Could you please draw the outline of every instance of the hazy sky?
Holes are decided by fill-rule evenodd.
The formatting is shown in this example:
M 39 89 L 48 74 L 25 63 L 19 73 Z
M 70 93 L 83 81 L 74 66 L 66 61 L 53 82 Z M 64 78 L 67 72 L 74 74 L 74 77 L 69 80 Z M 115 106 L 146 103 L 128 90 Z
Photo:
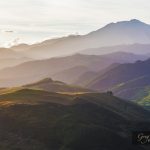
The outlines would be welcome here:
M 113 22 L 124 20 L 129 20 L 135 18 L 150 24 L 150 14 L 149 12 L 150 8 L 150 4 L 149 0 L 0 0 L 0 46 L 14 44 L 12 43 L 25 42 L 30 43 L 43 40 L 48 38 L 67 35 L 70 34 L 74 34 L 78 33 L 80 34 L 84 34 L 97 29 L 103 26 L 108 23 Z

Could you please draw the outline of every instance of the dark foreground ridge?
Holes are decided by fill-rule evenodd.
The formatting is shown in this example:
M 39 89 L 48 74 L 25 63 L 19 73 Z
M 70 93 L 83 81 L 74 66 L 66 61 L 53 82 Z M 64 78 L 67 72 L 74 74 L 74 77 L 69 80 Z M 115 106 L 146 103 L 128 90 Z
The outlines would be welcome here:
M 131 144 L 131 132 L 135 130 L 150 130 L 150 122 L 149 117 L 150 113 L 141 107 L 130 102 L 126 102 L 108 94 L 92 93 L 68 95 L 47 92 L 39 90 L 21 89 L 22 90 L 11 91 L 3 93 L 0 97 L 0 150 L 11 150 L 9 149 L 17 150 L 120 150 L 146 150 L 146 147 L 135 146 Z

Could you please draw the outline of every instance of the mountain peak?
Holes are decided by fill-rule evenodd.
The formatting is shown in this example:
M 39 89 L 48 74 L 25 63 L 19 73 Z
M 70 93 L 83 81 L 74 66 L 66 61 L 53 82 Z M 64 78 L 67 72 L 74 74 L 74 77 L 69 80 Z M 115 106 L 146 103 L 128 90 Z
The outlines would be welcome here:
M 143 22 L 139 20 L 135 19 L 131 19 L 131 20 L 122 21 L 114 22 L 110 23 L 103 27 L 95 31 L 88 34 L 89 35 L 94 34 L 98 35 L 102 34 L 106 36 L 106 32 L 108 36 L 107 37 L 107 42 L 108 44 L 108 39 L 111 37 L 115 38 L 117 33 L 119 37 L 116 37 L 119 39 L 120 38 L 120 34 L 126 35 L 124 34 L 129 34 L 128 36 L 130 37 L 131 36 L 131 32 L 133 32 L 133 35 L 135 35 L 134 39 L 135 41 L 133 42 L 133 39 L 129 39 L 130 38 L 123 39 L 122 37 L 122 41 L 121 45 L 123 43 L 127 44 L 127 42 L 128 40 L 131 45 L 131 42 L 135 43 L 149 43 L 149 38 L 148 38 L 144 40 L 143 39 L 148 36 L 146 35 L 148 34 L 144 35 L 144 33 L 145 33 L 150 31 L 148 28 L 150 28 L 150 25 Z M 142 42 L 138 40 L 140 39 L 138 37 L 137 39 L 137 34 L 139 31 L 139 34 L 143 33 L 143 35 Z M 112 45 L 118 45 L 118 43 L 114 44 L 113 42 Z M 109 34 L 107 33 L 108 31 L 109 33 Z M 144 41 L 148 40 L 147 41 L 147 42 Z M 136 28 L 138 27 L 139 29 Z M 134 34 L 136 33 L 136 35 Z M 133 38 L 133 36 L 131 37 Z
M 131 19 L 129 22 L 133 24 L 142 24 L 147 25 L 147 24 L 139 20 L 135 19 Z
M 119 24 L 134 24 L 134 25 L 138 24 L 142 24 L 146 25 L 147 24 L 139 20 L 135 19 L 132 19 L 128 21 L 121 21 L 114 23 L 113 22 L 105 26 L 111 26 Z
M 131 19 L 130 22 L 137 23 L 141 23 L 141 21 L 136 19 Z
M 38 84 L 41 83 L 50 83 L 55 82 L 50 78 L 46 78 L 37 82 Z
M 120 24 L 123 25 L 121 24 L 127 25 L 128 24 L 133 25 L 131 24 L 136 25 L 147 25 L 147 24 L 137 19 L 132 19 L 128 21 L 121 21 L 114 23 L 110 23 L 113 24 Z

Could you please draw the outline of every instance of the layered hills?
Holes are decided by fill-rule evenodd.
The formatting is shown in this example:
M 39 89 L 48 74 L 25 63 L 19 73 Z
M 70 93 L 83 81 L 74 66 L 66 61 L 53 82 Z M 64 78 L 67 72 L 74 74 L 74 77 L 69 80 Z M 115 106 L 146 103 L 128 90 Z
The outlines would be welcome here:
M 102 75 L 98 76 L 89 83 L 88 82 L 88 87 L 99 90 L 99 91 L 112 90 L 116 95 L 121 97 L 127 99 L 133 100 L 140 99 L 148 94 L 147 89 L 149 87 L 150 81 L 150 73 L 149 69 L 150 63 L 150 59 L 149 59 L 145 61 L 138 61 L 134 63 L 122 64 L 121 64 L 110 70 L 109 70 Z
M 69 56 L 63 57 L 54 58 L 43 60 L 39 60 L 27 62 L 14 67 L 6 68 L 0 71 L 0 87 L 5 87 L 16 86 L 26 84 L 40 80 L 44 78 L 51 77 L 56 80 L 59 80 L 71 84 L 69 83 L 74 83 L 78 78 L 78 77 L 87 72 L 100 72 L 100 71 L 105 69 L 114 63 L 122 63 L 133 62 L 140 59 L 143 60 L 144 58 L 143 56 L 127 53 L 117 52 L 119 53 L 114 53 L 106 55 L 98 55 L 100 56 L 94 55 L 87 55 L 77 54 Z M 146 60 L 147 56 L 145 56 Z

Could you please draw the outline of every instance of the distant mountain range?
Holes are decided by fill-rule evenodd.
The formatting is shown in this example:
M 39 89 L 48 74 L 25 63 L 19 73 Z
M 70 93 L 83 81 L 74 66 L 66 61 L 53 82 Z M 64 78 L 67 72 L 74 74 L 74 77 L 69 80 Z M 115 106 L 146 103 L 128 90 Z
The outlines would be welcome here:
M 134 54 L 118 52 L 119 53 L 114 53 L 107 55 L 100 56 L 92 55 L 85 55 L 77 54 L 70 56 L 47 59 L 48 60 L 39 60 L 27 62 L 14 67 L 7 68 L 0 71 L 0 87 L 11 86 L 16 86 L 26 84 L 28 84 L 32 82 L 35 82 L 44 78 L 51 77 L 56 80 L 59 80 L 71 84 L 69 83 L 74 83 L 78 78 L 80 76 L 84 73 L 89 71 L 100 72 L 114 63 L 121 63 L 134 62 L 140 59 L 142 60 L 147 58 L 147 56 L 144 57 L 139 55 L 134 55 Z
M 54 39 L 47 40 L 43 42 L 31 45 L 22 44 L 11 48 L 15 50 L 19 51 L 26 54 L 26 55 L 36 59 L 47 58 L 58 56 L 60 56 L 69 55 L 80 51 L 86 49 L 96 48 L 112 46 L 121 45 L 130 45 L 138 43 L 139 44 L 150 44 L 150 25 L 135 19 L 128 21 L 124 21 L 115 23 L 111 23 L 102 28 L 90 33 L 86 35 L 71 35 L 67 37 L 58 38 Z M 105 54 L 107 53 L 114 52 L 109 50 L 108 48 L 108 52 L 106 51 L 105 50 Z M 102 52 L 97 52 L 100 54 L 104 54 L 104 53 L 103 49 Z
M 64 82 L 68 84 L 75 84 L 81 86 L 87 86 L 92 89 L 102 91 L 111 90 L 117 95 L 123 98 L 130 99 L 142 99 L 148 95 L 149 74 L 141 71 L 145 68 L 144 63 L 148 61 L 143 61 L 150 57 L 150 25 L 144 23 L 138 20 L 134 19 L 129 21 L 123 21 L 115 23 L 111 23 L 100 29 L 90 33 L 86 35 L 73 35 L 66 37 L 59 38 L 43 41 L 43 42 L 30 45 L 24 44 L 17 45 L 10 48 L 0 48 L 0 87 L 8 87 L 19 86 L 36 82 L 45 78 L 52 78 L 59 81 Z M 142 70 L 139 66 L 143 63 Z M 149 69 L 147 65 L 145 71 Z M 62 56 L 60 57 L 53 57 L 55 56 Z M 131 65 L 133 68 L 129 69 Z M 129 64 L 135 62 L 135 64 Z
M 87 49 L 80 52 L 82 54 L 95 55 L 99 55 L 106 54 L 114 52 L 125 52 L 138 54 L 143 55 L 148 55 L 150 58 L 150 44 L 132 44 L 130 45 L 123 45 L 104 47 L 97 48 Z

